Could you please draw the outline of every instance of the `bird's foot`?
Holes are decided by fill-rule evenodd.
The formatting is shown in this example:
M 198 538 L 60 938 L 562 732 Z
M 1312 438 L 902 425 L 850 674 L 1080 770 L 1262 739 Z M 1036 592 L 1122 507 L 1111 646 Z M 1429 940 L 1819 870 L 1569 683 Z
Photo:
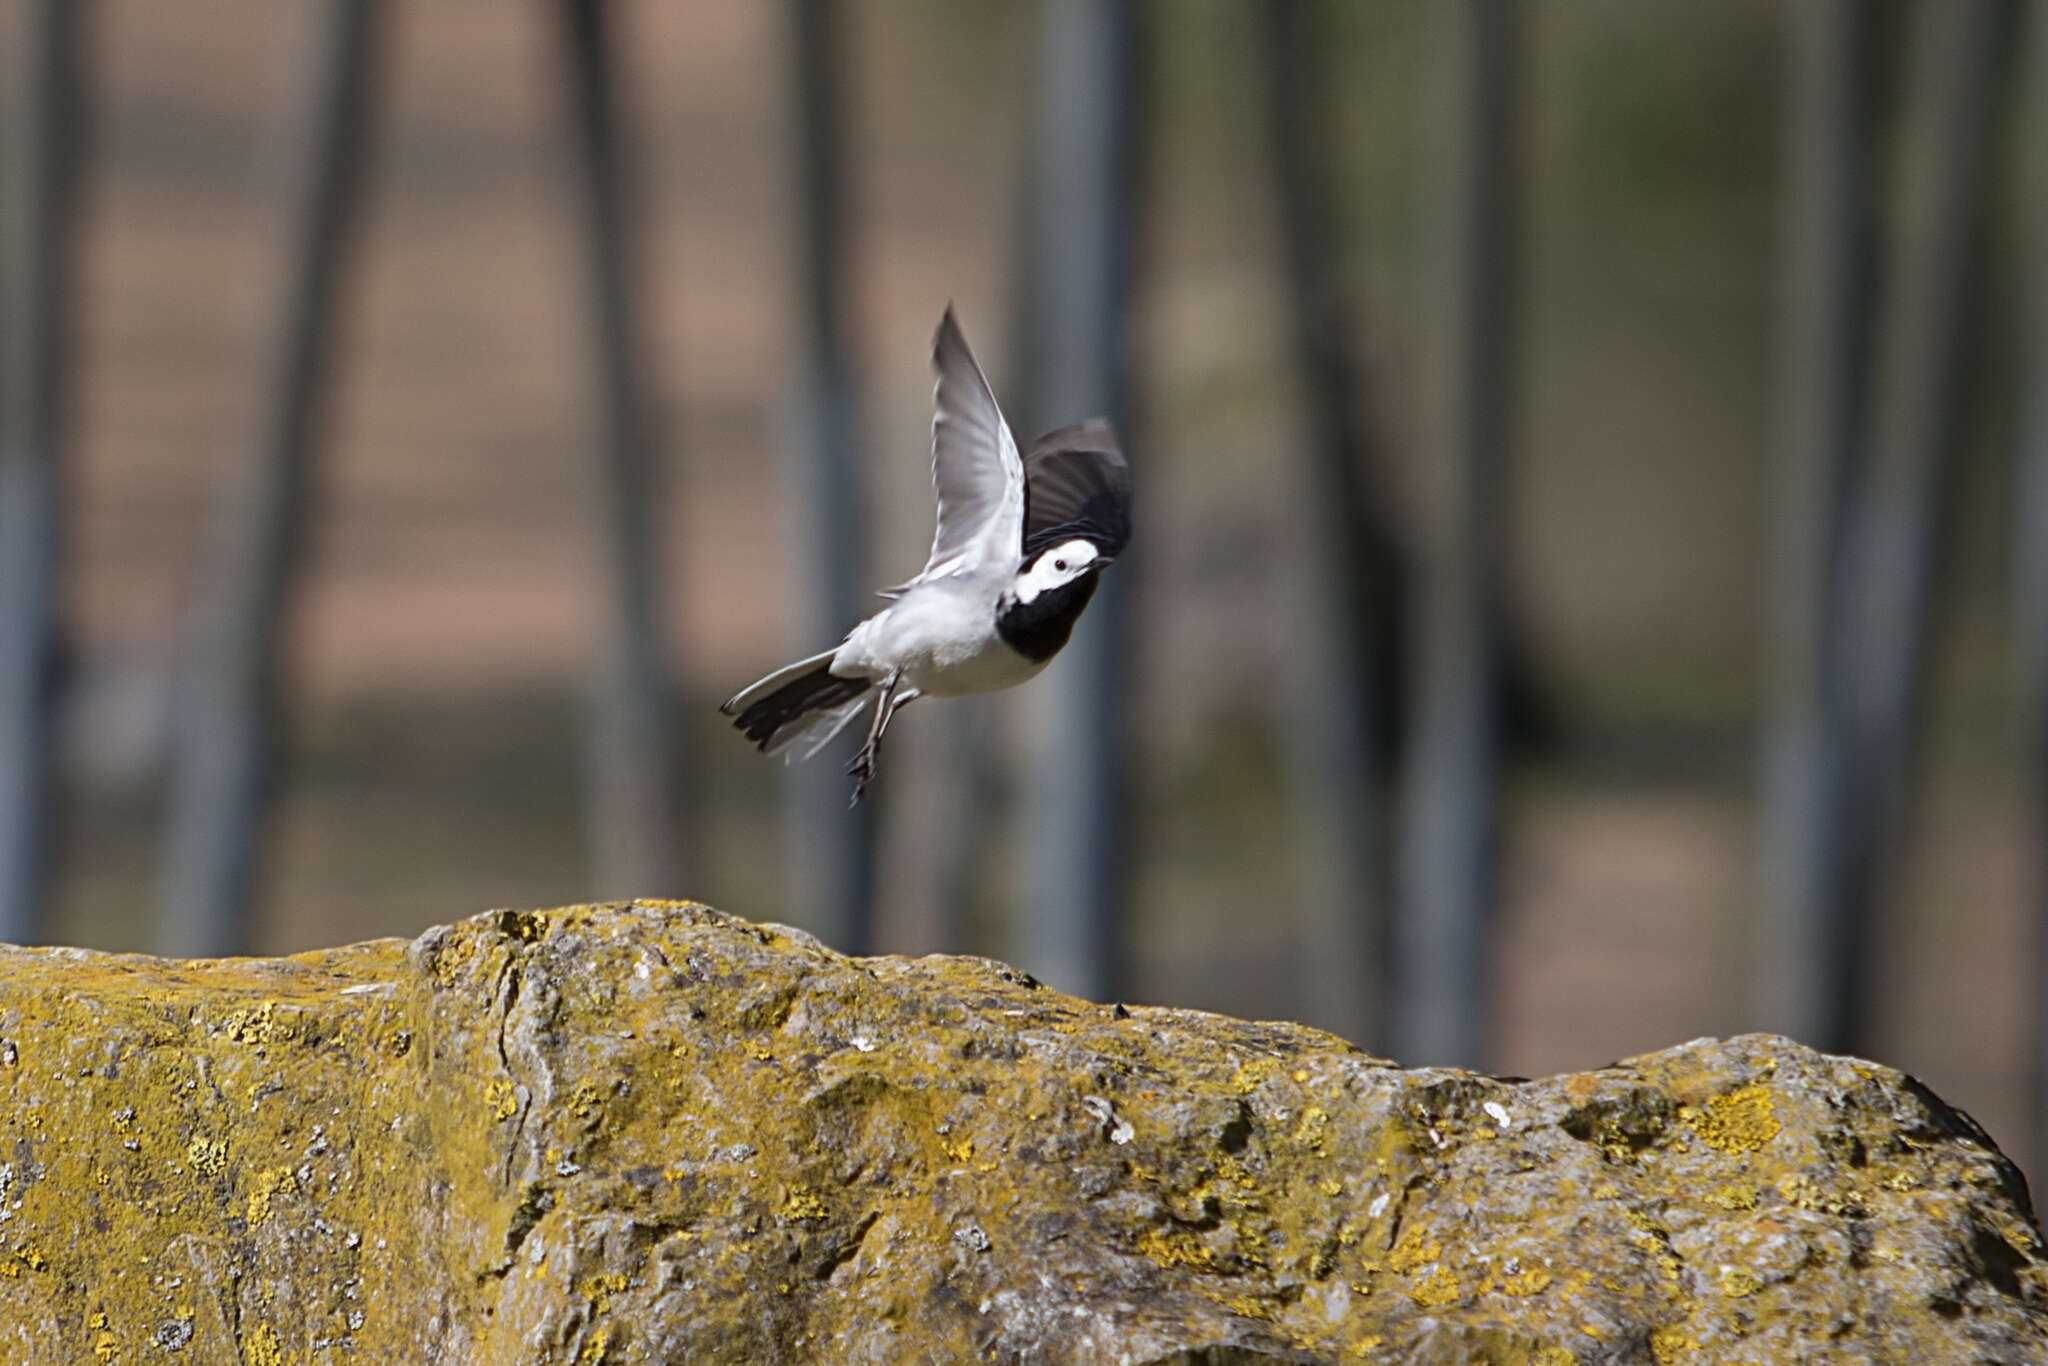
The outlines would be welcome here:
M 858 806 L 868 785 L 874 778 L 878 770 L 878 748 L 865 745 L 844 771 L 856 779 L 849 804 L 849 809 Z

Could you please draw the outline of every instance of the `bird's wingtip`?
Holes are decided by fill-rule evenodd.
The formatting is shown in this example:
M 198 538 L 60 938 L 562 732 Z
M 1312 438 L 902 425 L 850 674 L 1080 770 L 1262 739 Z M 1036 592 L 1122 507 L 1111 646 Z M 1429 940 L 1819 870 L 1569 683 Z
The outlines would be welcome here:
M 935 362 L 939 359 L 950 342 L 956 344 L 964 344 L 964 337 L 959 324 L 953 303 L 949 298 L 933 335 L 933 348 Z

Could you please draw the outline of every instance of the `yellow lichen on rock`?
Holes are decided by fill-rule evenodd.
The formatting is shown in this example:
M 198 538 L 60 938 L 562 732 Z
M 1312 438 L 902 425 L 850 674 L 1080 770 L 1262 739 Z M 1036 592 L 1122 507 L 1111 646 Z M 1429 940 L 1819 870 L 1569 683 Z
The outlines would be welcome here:
M 1758 1192 L 1754 1186 L 1741 1183 L 1736 1183 L 1718 1187 L 1702 1196 L 1706 1202 L 1724 1210 L 1741 1211 L 1755 1209 L 1758 1203 Z
M 275 1330 L 269 1324 L 260 1324 L 246 1337 L 248 1366 L 285 1366 L 285 1357 L 280 1340 Z
M 259 1173 L 253 1189 L 249 1193 L 247 1203 L 247 1220 L 252 1225 L 261 1224 L 270 1217 L 272 1199 L 280 1194 L 296 1193 L 298 1189 L 297 1178 L 290 1168 L 280 1167 Z
M 1707 1144 L 1723 1152 L 1742 1153 L 1760 1150 L 1778 1135 L 1782 1126 L 1776 1116 L 1770 1089 L 1762 1085 L 1750 1085 L 1709 1099 L 1703 1109 L 1685 1108 L 1680 1114 Z
M 1701 1349 L 1699 1341 L 1680 1324 L 1656 1328 L 1649 1337 L 1653 1355 L 1659 1366 L 1680 1366 Z
M 1438 1308 L 1457 1302 L 1463 1293 L 1459 1280 L 1447 1267 L 1439 1263 L 1413 1285 L 1408 1292 L 1411 1299 L 1418 1305 L 1427 1308 Z
M 186 1158 L 192 1169 L 205 1176 L 216 1177 L 222 1174 L 226 1168 L 227 1150 L 225 1141 L 199 1136 L 192 1139 L 186 1149 Z
M 1385 1264 L 1389 1269 L 1406 1274 L 1411 1274 L 1422 1267 L 1438 1261 L 1443 1254 L 1443 1244 L 1419 1229 L 1412 1229 L 1405 1232 L 1388 1254 Z
M 267 1000 L 254 1007 L 235 1011 L 225 1018 L 221 1026 L 222 1032 L 231 1041 L 244 1044 L 263 1045 L 290 1038 L 293 1032 L 292 1024 L 280 1020 L 278 1002 Z
M 1467 1360 L 1531 1366 L 1657 1358 L 1701 1364 L 2048 1359 L 2048 1274 L 2016 1176 L 1966 1122 L 1892 1072 L 1761 1038 L 1696 1043 L 1594 1073 L 1528 1083 L 1390 1066 L 1313 1030 L 1153 1007 L 1120 1011 L 1064 996 L 985 959 L 843 959 L 797 931 L 752 926 L 686 902 L 483 915 L 421 936 L 285 959 L 190 963 L 0 948 L 0 1040 L 11 1044 L 0 1115 L 0 1321 L 52 1325 L 24 1365 L 82 1360 L 240 1366 L 348 1360 L 476 1366 L 944 1361 Z
M 790 1187 L 782 1203 L 780 1211 L 784 1218 L 795 1220 L 813 1220 L 825 1218 L 829 1208 L 817 1192 L 806 1186 L 799 1185 Z
M 1156 1265 L 1168 1269 L 1185 1266 L 1212 1271 L 1217 1265 L 1215 1254 L 1193 1230 L 1176 1227 L 1147 1228 L 1137 1238 L 1137 1250 Z
M 1247 1095 L 1257 1090 L 1275 1073 L 1281 1069 L 1282 1063 L 1280 1059 L 1272 1057 L 1250 1059 L 1237 1068 L 1230 1082 L 1231 1089 L 1237 1093 Z
M 1755 1294 L 1763 1288 L 1762 1280 L 1751 1272 L 1739 1268 L 1723 1267 L 1720 1276 L 1721 1293 L 1730 1298 L 1746 1298 Z
M 597 1275 L 585 1279 L 580 1291 L 590 1303 L 594 1314 L 602 1315 L 608 1310 L 612 1297 L 623 1293 L 631 1283 L 629 1278 L 623 1274 L 614 1273 Z

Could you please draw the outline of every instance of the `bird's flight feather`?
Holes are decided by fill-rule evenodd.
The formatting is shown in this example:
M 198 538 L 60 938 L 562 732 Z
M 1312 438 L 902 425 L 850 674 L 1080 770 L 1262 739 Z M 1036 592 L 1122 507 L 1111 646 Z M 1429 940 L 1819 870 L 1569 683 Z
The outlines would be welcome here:
M 1119 553 L 1130 535 L 1130 472 L 1110 422 L 1098 417 L 1041 436 L 1024 462 L 1025 506 L 1020 555 L 1027 560 L 1039 550 L 1077 536 L 1085 536 L 1110 558 Z
M 994 562 L 1011 567 L 1021 543 L 1024 506 L 1024 473 L 1017 445 L 986 378 L 968 346 L 949 305 L 935 335 L 933 357 L 937 375 L 932 447 L 933 479 L 937 502 L 937 526 L 928 563 L 912 584 Z

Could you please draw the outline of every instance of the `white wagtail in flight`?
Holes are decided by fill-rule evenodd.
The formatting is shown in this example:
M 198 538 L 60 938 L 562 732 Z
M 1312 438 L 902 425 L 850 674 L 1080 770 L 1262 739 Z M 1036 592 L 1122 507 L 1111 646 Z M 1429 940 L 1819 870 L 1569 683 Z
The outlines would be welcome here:
M 1038 674 L 1062 647 L 1097 587 L 1097 577 L 1125 545 L 1130 529 L 1129 473 L 1110 424 L 1101 417 L 1048 433 L 1024 459 L 949 306 L 934 336 L 935 392 L 932 453 L 938 524 L 927 564 L 914 579 L 881 593 L 894 603 L 854 627 L 839 646 L 782 668 L 738 693 L 720 707 L 761 750 L 799 761 L 813 756 L 876 697 L 866 742 L 847 771 L 855 777 L 854 803 L 876 773 L 880 742 L 893 713 L 920 696 L 955 696 L 1012 687 Z

